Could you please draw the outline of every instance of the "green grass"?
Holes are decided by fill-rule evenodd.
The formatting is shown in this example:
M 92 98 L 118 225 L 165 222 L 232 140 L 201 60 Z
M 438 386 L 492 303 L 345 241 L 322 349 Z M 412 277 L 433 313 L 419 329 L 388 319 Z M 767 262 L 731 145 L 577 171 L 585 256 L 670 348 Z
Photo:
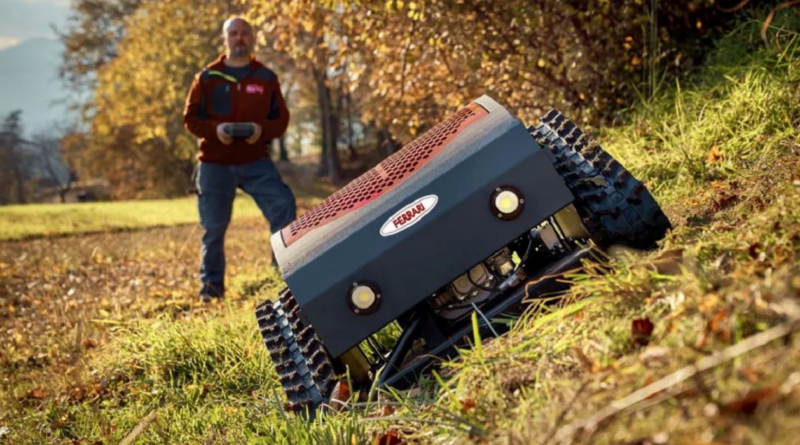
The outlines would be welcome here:
M 797 61 L 797 36 L 781 50 L 765 51 L 757 33 L 757 23 L 749 22 L 718 43 L 717 51 L 709 56 L 710 63 L 700 74 L 688 80 L 681 80 L 658 96 L 643 102 L 628 117 L 630 125 L 606 129 L 602 132 L 601 143 L 654 191 L 662 204 L 668 205 L 699 194 L 712 182 L 730 179 L 743 179 L 766 168 L 788 152 L 787 147 L 796 136 L 800 113 L 796 83 L 800 82 L 800 68 Z
M 91 203 L 45 204 L 16 205 L 0 207 L 0 240 L 18 239 L 125 229 L 145 228 L 197 223 L 198 215 L 196 199 L 186 198 L 184 199 L 101 202 Z M 238 196 L 234 203 L 233 218 L 243 218 L 259 216 L 260 212 L 250 196 Z
M 196 196 L 186 198 L 58 204 L 36 204 L 0 206 L 0 241 L 38 238 L 68 235 L 171 226 L 186 224 L 196 224 L 199 220 Z M 282 177 L 291 187 L 298 203 L 299 210 L 303 211 L 319 202 L 332 191 L 332 186 L 318 180 L 311 168 L 289 164 L 280 166 Z M 243 219 L 263 216 L 251 197 L 239 191 L 234 202 L 233 219 Z
M 800 119 L 800 52 L 796 44 L 783 42 L 782 50 L 764 50 L 758 36 L 760 22 L 748 22 L 720 42 L 707 68 L 631 111 L 626 124 L 602 130 L 597 141 L 648 185 L 662 204 L 676 228 L 657 251 L 647 253 L 616 250 L 598 260 L 612 271 L 589 266 L 579 274 L 568 276 L 575 284 L 559 305 L 533 304 L 530 311 L 504 336 L 462 353 L 410 393 L 381 394 L 380 402 L 358 406 L 311 424 L 284 413 L 277 378 L 256 329 L 251 303 L 204 314 L 127 322 L 117 327 L 110 342 L 87 361 L 78 378 L 62 376 L 49 383 L 53 396 L 41 400 L 24 396 L 40 381 L 5 382 L 0 401 L 9 414 L 0 414 L 0 425 L 10 425 L 12 443 L 119 442 L 139 425 L 144 426 L 135 443 L 230 443 L 367 444 L 391 430 L 419 443 L 495 444 L 554 443 L 556 437 L 572 443 L 794 443 L 800 423 L 800 357 L 796 334 L 725 362 L 652 398 L 622 410 L 595 428 L 570 436 L 564 427 L 587 418 L 654 381 L 788 321 L 800 297 L 800 147 L 796 141 Z M 241 285 L 260 299 L 273 296 L 282 284 L 273 274 L 249 279 Z M 632 328 L 634 321 L 647 319 L 654 328 L 640 343 Z

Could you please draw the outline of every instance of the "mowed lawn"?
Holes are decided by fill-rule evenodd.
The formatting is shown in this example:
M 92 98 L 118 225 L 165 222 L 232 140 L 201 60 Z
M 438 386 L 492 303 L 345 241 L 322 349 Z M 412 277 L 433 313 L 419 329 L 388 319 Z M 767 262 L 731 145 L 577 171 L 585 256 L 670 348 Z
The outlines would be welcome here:
M 166 226 L 195 223 L 199 221 L 196 198 L 182 198 L 180 199 L 57 204 L 41 204 L 19 205 L 0 207 L 0 239 L 8 240 L 79 233 L 88 233 L 119 229 L 127 229 Z M 260 216 L 260 211 L 249 196 L 238 196 L 234 203 L 234 218 Z
M 41 238 L 68 235 L 163 227 L 200 223 L 196 195 L 180 198 L 59 204 L 61 203 L 0 206 L 0 241 Z M 295 195 L 299 215 L 323 200 L 326 196 L 335 191 L 335 187 L 316 177 L 316 170 L 307 166 L 290 164 L 278 166 L 284 179 Z M 239 191 L 234 202 L 233 220 L 264 218 L 251 196 Z
M 27 239 L 76 234 L 84 234 L 120 230 L 162 227 L 200 223 L 196 197 L 174 199 L 57 204 L 37 204 L 0 206 L 0 241 Z M 240 193 L 234 201 L 233 220 L 264 217 L 251 197 Z M 323 199 L 321 192 L 313 191 L 297 190 L 298 215 Z

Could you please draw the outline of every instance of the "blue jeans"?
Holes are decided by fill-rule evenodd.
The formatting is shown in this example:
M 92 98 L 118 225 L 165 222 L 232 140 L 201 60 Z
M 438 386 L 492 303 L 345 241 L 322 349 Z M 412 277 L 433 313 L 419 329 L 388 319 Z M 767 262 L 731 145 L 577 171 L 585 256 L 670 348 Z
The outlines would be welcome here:
M 223 296 L 225 288 L 225 267 L 224 238 L 231 219 L 233 203 L 238 187 L 252 197 L 269 224 L 270 230 L 273 234 L 292 222 L 296 216 L 296 205 L 293 193 L 283 181 L 273 162 L 266 157 L 248 164 L 240 165 L 226 165 L 201 162 L 198 166 L 196 180 L 200 223 L 205 232 L 202 238 L 200 277 L 202 284 L 201 292 L 207 293 L 213 296 Z M 275 265 L 274 253 L 272 259 Z

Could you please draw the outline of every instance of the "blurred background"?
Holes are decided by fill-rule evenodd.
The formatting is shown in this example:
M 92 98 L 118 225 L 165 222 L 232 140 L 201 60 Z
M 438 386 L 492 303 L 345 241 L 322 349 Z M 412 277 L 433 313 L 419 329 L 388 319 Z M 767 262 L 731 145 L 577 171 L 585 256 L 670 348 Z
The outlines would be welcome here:
M 488 93 L 529 125 L 550 108 L 557 108 L 588 129 L 624 123 L 633 104 L 657 96 L 661 90 L 702 63 L 713 41 L 732 29 L 736 16 L 761 2 L 693 0 L 503 0 L 416 1 L 140 0 L 2 0 L 0 14 L 0 204 L 169 198 L 187 195 L 198 141 L 183 128 L 181 114 L 192 76 L 222 51 L 221 23 L 232 14 L 249 18 L 258 33 L 257 56 L 278 74 L 292 117 L 288 132 L 268 149 L 286 176 L 298 187 L 316 183 L 337 187 L 374 165 L 473 99 Z

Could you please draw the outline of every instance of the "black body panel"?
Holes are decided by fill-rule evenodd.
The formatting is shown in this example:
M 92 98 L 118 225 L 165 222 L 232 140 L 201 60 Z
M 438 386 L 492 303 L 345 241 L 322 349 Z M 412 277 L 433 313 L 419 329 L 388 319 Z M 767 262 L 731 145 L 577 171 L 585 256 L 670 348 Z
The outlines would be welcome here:
M 309 233 L 286 249 L 279 232 L 272 236 L 272 245 L 285 279 L 301 309 L 302 316 L 313 326 L 332 357 L 339 356 L 525 232 L 572 202 L 573 197 L 554 168 L 552 153 L 541 148 L 529 134 L 523 124 L 490 98 L 484 96 L 476 101 L 490 113 L 466 128 L 435 158 L 396 187 L 363 207 Z M 436 205 L 410 227 L 391 236 L 381 236 L 381 228 L 396 212 L 418 199 L 430 195 L 437 195 Z M 524 211 L 514 221 L 503 221 L 490 212 L 489 198 L 497 186 L 514 186 L 524 195 Z M 347 303 L 348 292 L 354 282 L 367 280 L 378 285 L 382 295 L 380 308 L 371 315 L 353 314 Z

